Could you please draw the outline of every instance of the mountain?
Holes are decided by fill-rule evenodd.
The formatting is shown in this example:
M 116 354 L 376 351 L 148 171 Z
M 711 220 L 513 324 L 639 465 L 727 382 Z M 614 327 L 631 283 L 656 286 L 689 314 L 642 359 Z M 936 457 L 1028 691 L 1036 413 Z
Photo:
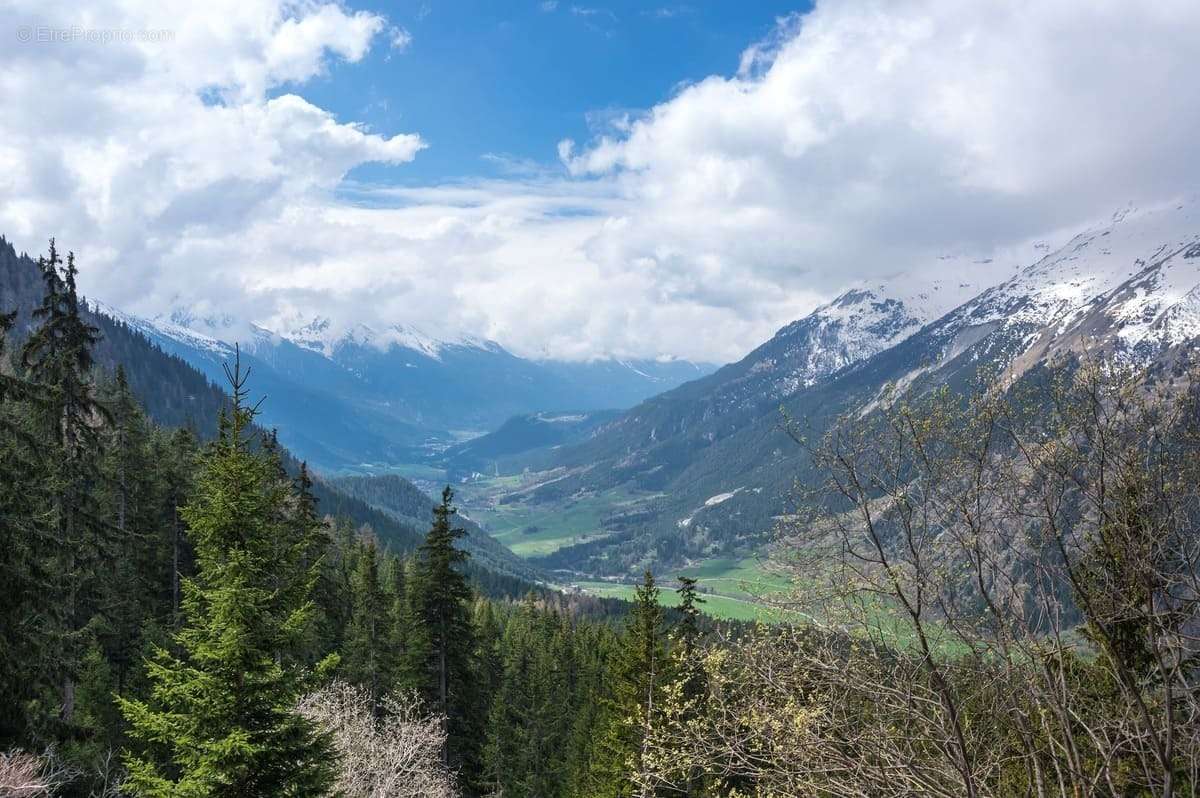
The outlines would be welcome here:
M 278 430 L 279 438 L 300 457 L 322 470 L 335 470 L 366 462 L 397 462 L 412 459 L 422 446 L 439 441 L 437 436 L 406 421 L 383 404 L 359 401 L 354 377 L 322 355 L 256 328 L 251 339 L 239 347 L 243 364 L 249 368 L 257 391 L 266 398 L 261 422 Z M 235 345 L 179 323 L 192 320 L 178 315 L 166 319 L 146 320 L 99 303 L 91 303 L 99 314 L 119 321 L 139 332 L 163 351 L 181 359 L 219 385 L 225 382 L 224 368 L 235 358 Z
M 202 317 L 183 311 L 147 320 L 99 304 L 97 310 L 136 329 L 167 352 L 176 355 L 216 381 L 223 378 L 223 369 L 233 356 L 236 343 L 270 401 L 265 407 L 264 422 L 279 429 L 280 439 L 300 455 L 327 471 L 344 472 L 426 459 L 464 437 L 492 430 L 514 415 L 569 409 L 583 412 L 631 406 L 649 396 L 708 372 L 711 368 L 683 361 L 630 361 L 602 360 L 576 363 L 528 360 L 512 354 L 496 343 L 473 338 L 438 338 L 399 324 L 378 331 L 362 324 L 339 334 L 322 318 L 274 331 L 251 325 L 243 328 L 227 317 Z
M 1122 214 L 1083 233 L 1006 280 L 943 312 L 935 298 L 923 307 L 880 289 L 849 293 L 786 328 L 740 362 L 638 405 L 581 443 L 557 451 L 549 466 L 555 476 L 508 500 L 537 503 L 622 489 L 640 491 L 645 498 L 635 523 L 608 537 L 560 550 L 540 561 L 548 567 L 599 573 L 627 573 L 651 563 L 672 564 L 706 557 L 745 554 L 761 544 L 778 514 L 787 512 L 795 481 L 811 480 L 806 459 L 783 427 L 791 422 L 809 437 L 819 436 L 844 413 L 867 413 L 894 391 L 921 391 L 942 385 L 963 388 L 979 373 L 1006 373 L 1015 381 L 1065 354 L 1103 353 L 1168 372 L 1193 352 L 1200 332 L 1200 206 L 1194 200 Z
M 450 481 L 468 478 L 479 472 L 496 473 L 513 473 L 518 470 L 533 466 L 535 453 L 548 454 L 546 450 L 585 440 L 601 426 L 619 416 L 620 411 L 609 410 L 575 413 L 545 413 L 525 414 L 511 418 L 493 432 L 450 447 L 441 455 Z
M 203 439 L 215 435 L 218 416 L 229 400 L 218 385 L 224 382 L 224 374 L 210 378 L 161 345 L 164 339 L 144 335 L 144 326 L 126 323 L 127 317 L 99 311 L 93 302 L 84 313 L 102 332 L 94 353 L 98 368 L 111 374 L 120 365 L 125 371 L 132 390 L 155 423 L 173 427 L 189 427 Z M 319 477 L 312 488 L 321 511 L 371 527 L 378 538 L 395 551 L 409 552 L 421 543 L 431 518 L 434 500 L 409 483 L 402 488 L 409 499 L 409 513 L 402 517 L 341 490 Z M 33 324 L 32 311 L 42 300 L 42 282 L 37 264 L 26 255 L 18 255 L 10 243 L 0 236 L 0 312 L 18 311 L 9 351 L 15 354 Z M 472 554 L 472 578 L 505 594 L 521 594 L 534 581 L 540 581 L 542 572 L 514 555 L 472 524 L 464 545 Z M 264 410 L 276 400 L 267 389 L 270 374 L 251 373 L 249 386 L 252 396 L 264 398 Z M 218 367 L 226 353 L 212 339 L 192 338 L 194 350 L 211 349 Z M 298 472 L 299 460 L 284 449 L 283 460 L 290 473 Z M 184 337 L 183 331 L 175 331 L 175 336 Z

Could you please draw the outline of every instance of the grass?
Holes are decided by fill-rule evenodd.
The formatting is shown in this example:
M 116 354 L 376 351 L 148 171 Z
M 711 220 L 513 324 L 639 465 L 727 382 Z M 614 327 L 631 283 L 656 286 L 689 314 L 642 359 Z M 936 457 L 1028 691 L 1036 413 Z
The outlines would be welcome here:
M 662 573 L 663 583 L 679 576 L 689 576 L 697 579 L 704 602 L 702 610 L 712 617 L 731 620 L 773 622 L 800 619 L 797 614 L 769 606 L 761 600 L 766 597 L 786 591 L 789 587 L 788 581 L 779 575 L 771 573 L 758 560 L 725 558 L 710 560 L 674 571 Z M 584 591 L 598 596 L 633 600 L 635 585 L 602 581 L 583 581 L 575 583 Z M 665 606 L 676 606 L 679 598 L 673 589 L 663 586 L 660 592 L 660 602 Z
M 614 533 L 601 527 L 601 519 L 617 510 L 634 505 L 650 498 L 650 494 L 636 494 L 622 489 L 585 497 L 565 499 L 553 502 L 533 505 L 521 503 L 501 504 L 496 500 L 500 494 L 519 486 L 520 477 L 499 477 L 462 486 L 460 496 L 464 508 L 471 518 L 479 523 L 495 538 L 520 557 L 532 557 L 551 553 L 562 547 L 606 537 Z
M 704 600 L 702 611 L 715 618 L 745 621 L 777 622 L 785 619 L 785 612 L 757 603 L 752 600 L 716 594 L 706 593 L 701 596 Z M 575 583 L 584 591 L 596 596 L 616 598 L 631 601 L 634 597 L 635 585 L 586 581 Z M 660 592 L 660 603 L 664 606 L 671 607 L 678 605 L 678 594 L 672 589 L 663 588 Z
M 689 576 L 697 579 L 700 584 L 716 593 L 742 598 L 755 599 L 787 591 L 792 586 L 788 579 L 769 570 L 762 561 L 754 559 L 742 559 L 723 558 L 710 560 L 677 570 L 672 576 Z
M 412 481 L 421 481 L 439 483 L 445 481 L 445 470 L 425 463 L 399 463 L 397 464 L 390 464 L 385 467 L 369 468 L 368 473 L 375 475 L 396 474 Z

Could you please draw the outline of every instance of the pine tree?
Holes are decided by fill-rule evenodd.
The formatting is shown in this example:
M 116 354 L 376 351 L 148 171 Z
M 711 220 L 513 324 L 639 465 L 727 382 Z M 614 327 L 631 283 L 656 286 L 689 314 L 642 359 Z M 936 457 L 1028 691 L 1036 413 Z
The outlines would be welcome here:
M 379 580 L 378 559 L 374 540 L 367 540 L 361 547 L 353 583 L 353 612 L 348 629 L 343 661 L 344 674 L 348 680 L 364 687 L 373 701 L 378 701 L 390 686 L 386 666 L 388 635 L 388 620 L 385 599 Z
M 244 379 L 237 365 L 230 372 L 233 408 L 221 421 L 219 437 L 207 453 L 194 497 L 182 512 L 195 544 L 198 573 L 183 584 L 185 625 L 173 638 L 181 656 L 159 648 L 148 669 L 153 685 L 152 701 L 119 700 L 133 735 L 149 747 L 145 754 L 127 756 L 128 791 L 140 796 L 253 798 L 257 796 L 314 796 L 326 794 L 332 782 L 333 753 L 329 740 L 294 710 L 295 702 L 304 688 L 304 674 L 285 657 L 301 640 L 313 609 L 309 597 L 316 570 L 304 568 L 304 548 L 297 544 L 280 551 L 279 539 L 289 537 L 285 512 L 292 497 L 291 485 L 278 479 L 278 465 L 267 453 L 254 451 L 247 440 L 255 409 L 247 407 Z
M 653 794 L 647 789 L 637 789 L 630 775 L 642 771 L 646 745 L 662 686 L 667 679 L 662 607 L 659 603 L 659 592 L 652 573 L 647 569 L 642 584 L 636 588 L 632 609 L 613 666 L 611 681 L 612 697 L 606 704 L 603 735 L 599 741 L 590 786 L 593 795 L 617 798 L 647 797 Z
M 460 568 L 469 556 L 455 544 L 466 532 L 454 524 L 453 491 L 446 486 L 440 504 L 435 507 L 433 523 L 418 553 L 414 577 L 409 584 L 408 612 L 405 627 L 406 647 L 403 683 L 418 690 L 431 708 L 447 717 L 448 729 L 446 762 L 461 773 L 469 786 L 477 782 L 481 774 L 480 746 L 483 718 L 474 678 L 475 674 L 473 629 L 469 611 L 472 592 Z
M 76 282 L 77 271 L 73 253 L 69 253 L 64 267 L 52 238 L 48 256 L 38 260 L 45 288 L 42 304 L 32 312 L 38 324 L 23 348 L 21 360 L 36 388 L 36 407 L 43 432 L 47 483 L 52 491 L 56 560 L 49 568 L 54 580 L 51 592 L 55 618 L 55 653 L 53 659 L 60 687 L 60 718 L 68 731 L 74 717 L 76 680 L 88 642 L 87 627 L 98 611 L 98 573 L 108 552 L 112 528 L 103 521 L 94 500 L 94 486 L 98 478 L 98 426 L 109 415 L 97 397 L 92 374 L 93 348 L 99 339 L 99 331 L 82 317 Z

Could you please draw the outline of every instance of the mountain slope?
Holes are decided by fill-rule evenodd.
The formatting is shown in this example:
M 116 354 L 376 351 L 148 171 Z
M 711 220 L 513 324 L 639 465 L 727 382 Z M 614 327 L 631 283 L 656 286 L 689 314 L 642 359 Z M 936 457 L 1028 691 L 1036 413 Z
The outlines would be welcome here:
M 512 416 L 533 412 L 578 409 L 587 411 L 626 406 L 708 371 L 707 367 L 681 361 L 563 363 L 522 359 L 491 342 L 468 338 L 440 339 L 397 324 L 380 332 L 362 325 L 340 335 L 319 318 L 278 333 L 253 326 L 241 333 L 230 318 L 202 318 L 180 311 L 163 318 L 143 319 L 100 305 L 100 311 L 139 330 L 165 351 L 177 355 L 216 381 L 222 378 L 223 367 L 233 356 L 235 340 L 271 402 L 266 407 L 264 421 L 279 429 L 281 440 L 315 464 L 331 471 L 355 471 L 367 466 L 420 461 L 452 444 L 464 431 L 479 432 L 493 429 Z
M 98 368 L 111 373 L 118 365 L 124 368 L 132 390 L 155 422 L 165 426 L 187 426 L 205 439 L 215 434 L 219 412 L 227 403 L 226 394 L 207 378 L 181 359 L 158 347 L 158 342 L 143 335 L 141 330 L 103 313 L 87 310 L 88 319 L 100 328 L 102 336 L 94 351 Z M 398 552 L 412 551 L 421 543 L 430 521 L 434 501 L 409 484 L 410 495 L 424 496 L 424 512 L 417 506 L 411 516 L 400 519 L 342 491 L 318 478 L 313 488 L 321 512 L 350 519 L 360 525 L 370 525 L 379 539 Z M 42 298 L 42 282 L 35 261 L 17 253 L 7 241 L 0 237 L 0 312 L 18 311 L 18 319 L 12 335 L 17 343 L 29 333 L 33 310 Z M 484 584 L 501 584 L 505 579 L 538 580 L 541 574 L 531 565 L 515 557 L 502 546 L 475 528 L 470 531 L 465 546 L 473 553 L 472 575 Z M 264 396 L 259 374 L 250 375 L 251 396 L 263 397 L 267 407 L 274 399 Z M 284 450 L 285 465 L 292 474 L 298 473 L 299 461 Z M 9 348 L 14 354 L 20 346 L 12 344 Z
M 619 411 L 608 410 L 583 413 L 540 413 L 515 416 L 491 433 L 452 446 L 444 452 L 440 461 L 445 464 L 448 478 L 452 481 L 470 477 L 477 472 L 498 473 L 513 473 L 514 469 L 527 467 L 536 454 L 547 449 L 586 440 L 602 425 L 619 416 Z
M 869 356 L 843 366 L 829 351 L 852 353 L 842 337 L 829 338 L 827 317 L 842 303 L 862 306 L 847 296 L 788 327 L 744 361 L 639 405 L 586 441 L 555 456 L 556 479 L 519 498 L 532 502 L 604 491 L 619 486 L 658 492 L 648 499 L 641 523 L 621 535 L 558 551 L 542 561 L 551 568 L 621 573 L 657 563 L 747 552 L 762 541 L 777 515 L 787 510 L 794 480 L 809 480 L 808 465 L 783 428 L 786 417 L 811 437 L 820 435 L 842 413 L 870 411 L 894 385 L 902 391 L 920 391 L 944 384 L 961 389 L 980 372 L 1007 373 L 1016 380 L 1062 354 L 1103 352 L 1148 366 L 1167 369 L 1194 350 L 1200 326 L 1200 211 L 1195 201 L 1116 216 L 1111 223 L 1087 231 L 1014 276 L 909 333 L 902 314 L 898 324 L 884 324 L 863 349 Z M 813 362 L 826 364 L 825 373 L 804 370 Z M 894 343 L 885 334 L 899 328 Z

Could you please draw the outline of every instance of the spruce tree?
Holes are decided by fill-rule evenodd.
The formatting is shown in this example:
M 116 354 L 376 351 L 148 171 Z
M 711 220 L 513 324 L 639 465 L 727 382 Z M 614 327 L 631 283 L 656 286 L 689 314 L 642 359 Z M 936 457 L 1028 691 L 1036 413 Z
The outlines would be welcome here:
M 407 561 L 397 556 L 389 554 L 385 557 L 383 573 L 384 594 L 387 605 L 386 624 L 386 647 L 387 659 L 390 664 L 392 687 L 400 674 L 401 664 L 404 660 L 406 648 L 405 638 L 407 597 L 406 578 Z
M 466 785 L 476 785 L 481 773 L 480 750 L 483 717 L 475 681 L 474 636 L 470 613 L 471 590 L 461 568 L 469 556 L 455 544 L 467 532 L 454 524 L 453 491 L 447 486 L 443 491 L 441 501 L 433 510 L 434 520 L 424 542 L 419 548 L 414 577 L 409 584 L 408 612 L 405 627 L 406 646 L 403 683 L 418 690 L 432 710 L 446 715 L 448 726 L 446 762 L 460 772 Z
M 64 267 L 52 238 L 48 256 L 38 260 L 45 288 L 42 303 L 32 312 L 37 325 L 24 345 L 20 360 L 36 390 L 30 393 L 42 433 L 46 483 L 53 495 L 54 563 L 48 567 L 53 580 L 49 597 L 54 617 L 54 666 L 57 673 L 62 734 L 69 734 L 74 717 L 76 683 L 89 636 L 87 628 L 99 610 L 99 572 L 110 551 L 111 525 L 105 523 L 95 501 L 95 485 L 98 480 L 99 426 L 109 413 L 98 399 L 92 374 L 93 348 L 99 339 L 99 330 L 84 319 L 76 285 L 77 270 L 73 253 L 69 253 Z
M 117 692 L 122 691 L 139 652 L 143 620 L 152 613 L 157 573 L 155 558 L 159 519 L 155 493 L 159 488 L 153 479 L 166 468 L 156 469 L 150 459 L 150 432 L 147 422 L 130 389 L 123 367 L 118 367 L 114 383 L 107 388 L 105 402 L 109 409 L 112 422 L 107 432 L 101 464 L 103 480 L 103 513 L 112 533 L 111 556 L 105 564 L 100 592 L 105 613 L 96 635 L 111 666 Z
M 651 572 L 646 570 L 642 584 L 637 587 L 629 619 L 613 664 L 611 679 L 612 698 L 606 703 L 604 726 L 594 764 L 590 788 L 593 795 L 616 798 L 646 797 L 654 793 L 637 789 L 630 775 L 642 771 L 646 744 L 663 684 L 667 678 L 662 608 L 659 603 L 659 591 Z
M 0 586 L 0 689 L 0 751 L 25 743 L 32 727 L 40 725 L 34 705 L 38 692 L 48 687 L 54 652 L 45 645 L 49 623 L 46 598 L 53 586 L 45 566 L 54 539 L 50 520 L 52 503 L 48 485 L 47 462 L 38 455 L 38 435 L 29 412 L 30 385 L 0 369 Z M 6 336 L 14 321 L 14 314 L 0 314 L 0 358 L 4 355 Z
M 312 608 L 309 598 L 316 570 L 304 567 L 304 547 L 298 544 L 281 550 L 279 541 L 290 536 L 285 512 L 293 498 L 291 486 L 278 478 L 278 465 L 267 453 L 253 450 L 247 438 L 255 411 L 247 406 L 244 379 L 237 365 L 229 373 L 233 391 L 233 409 L 221 420 L 219 436 L 206 454 L 194 497 L 182 512 L 196 549 L 197 575 L 183 582 L 185 626 L 173 637 L 179 656 L 160 648 L 148 668 L 153 688 L 151 701 L 119 700 L 133 736 L 148 746 L 144 753 L 127 755 L 129 774 L 126 790 L 138 796 L 252 798 L 259 796 L 316 796 L 326 794 L 332 783 L 334 755 L 328 738 L 295 711 L 295 702 L 305 686 L 305 675 L 287 656 L 302 639 Z
M 387 673 L 388 619 L 385 598 L 379 582 L 378 559 L 374 540 L 367 540 L 362 545 L 353 582 L 353 612 L 347 633 L 343 662 L 344 673 L 347 679 L 365 688 L 373 701 L 377 701 L 391 687 Z

